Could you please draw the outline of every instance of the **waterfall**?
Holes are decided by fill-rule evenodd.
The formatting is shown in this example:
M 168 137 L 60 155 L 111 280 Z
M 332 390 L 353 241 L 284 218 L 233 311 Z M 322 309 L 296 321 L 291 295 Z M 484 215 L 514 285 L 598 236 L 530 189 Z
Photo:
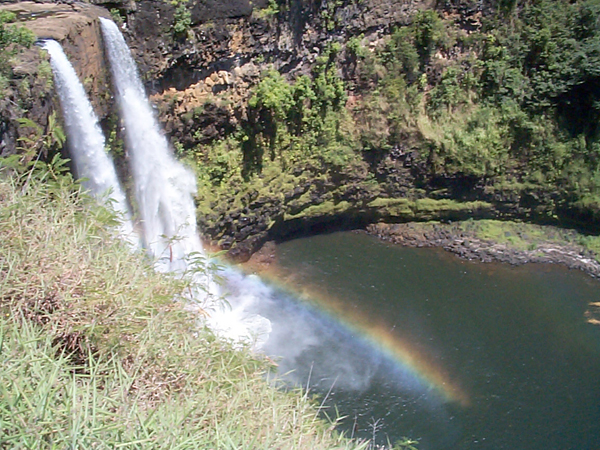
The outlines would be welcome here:
M 119 29 L 112 21 L 100 18 L 105 47 L 111 70 L 114 89 L 125 126 L 126 144 L 129 151 L 136 198 L 143 229 L 143 241 L 150 254 L 157 260 L 157 270 L 178 271 L 194 269 L 194 265 L 190 266 L 190 258 L 202 261 L 204 253 L 198 234 L 193 196 L 197 189 L 194 174 L 175 159 L 150 105 L 130 51 Z M 260 299 L 248 289 L 241 289 L 244 294 L 227 297 L 227 305 L 215 308 L 207 324 L 218 334 L 236 341 L 253 339 L 258 347 L 270 332 L 270 323 L 266 318 L 249 312 L 247 306 Z M 194 294 L 193 301 L 204 301 L 196 297 L 218 298 L 225 295 L 200 262 L 196 272 L 196 283 L 205 287 Z M 228 269 L 220 275 L 233 274 L 232 269 Z M 198 254 L 202 258 L 194 258 Z
M 196 190 L 195 176 L 175 159 L 170 150 L 166 137 L 162 134 L 146 95 L 129 50 L 117 26 L 111 21 L 100 18 L 101 24 L 112 74 L 114 89 L 124 123 L 126 140 L 135 187 L 135 196 L 143 229 L 144 244 L 154 258 L 158 258 L 165 270 L 181 270 L 185 268 L 184 259 L 193 252 L 202 253 L 202 248 L 196 228 L 195 207 L 192 196 Z
M 120 234 L 131 244 L 135 246 L 137 240 L 131 222 L 131 217 L 125 195 L 119 183 L 114 166 L 105 149 L 105 139 L 93 109 L 87 97 L 84 89 L 60 44 L 53 40 L 46 40 L 41 45 L 49 54 L 56 87 L 60 100 L 72 160 L 77 177 L 84 179 L 83 186 L 99 199 L 104 200 L 105 195 L 121 218 Z

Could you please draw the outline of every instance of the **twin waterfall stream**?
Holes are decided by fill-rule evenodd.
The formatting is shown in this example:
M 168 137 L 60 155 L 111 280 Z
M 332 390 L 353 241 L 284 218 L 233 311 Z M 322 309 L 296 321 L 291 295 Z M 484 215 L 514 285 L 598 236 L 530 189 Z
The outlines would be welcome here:
M 43 42 L 43 47 L 51 56 L 51 61 L 55 82 L 55 86 L 60 98 L 63 114 L 63 118 L 71 149 L 71 156 L 77 175 L 81 178 L 87 178 L 83 185 L 97 196 L 109 195 L 116 212 L 122 215 L 120 234 L 134 245 L 135 237 L 131 220 L 131 216 L 125 195 L 121 187 L 112 161 L 106 153 L 105 148 L 105 139 L 97 118 L 73 67 L 68 60 L 59 43 L 52 40 Z
M 49 53 L 63 112 L 69 147 L 77 177 L 86 179 L 84 186 L 101 199 L 107 195 L 122 218 L 121 236 L 134 247 L 142 246 L 155 262 L 155 268 L 160 271 L 193 273 L 195 289 L 188 300 L 210 311 L 208 326 L 217 334 L 232 341 L 248 343 L 259 349 L 268 337 L 271 327 L 268 319 L 248 311 L 248 307 L 259 299 L 249 285 L 242 296 L 227 295 L 227 306 L 220 300 L 227 294 L 213 280 L 208 271 L 208 263 L 197 230 L 193 197 L 196 190 L 194 174 L 175 159 L 161 130 L 147 98 L 134 61 L 122 35 L 114 22 L 100 18 L 107 56 L 112 74 L 113 88 L 123 123 L 140 225 L 134 228 L 125 194 L 119 182 L 114 166 L 105 149 L 105 140 L 92 107 L 81 83 L 59 44 L 51 39 L 41 44 Z M 246 277 L 231 273 L 239 284 Z M 134 229 L 142 229 L 139 237 Z

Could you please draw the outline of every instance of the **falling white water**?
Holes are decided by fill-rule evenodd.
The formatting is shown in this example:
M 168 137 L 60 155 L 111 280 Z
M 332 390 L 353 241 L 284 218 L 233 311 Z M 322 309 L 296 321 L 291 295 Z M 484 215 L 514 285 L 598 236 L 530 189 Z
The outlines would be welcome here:
M 204 255 L 197 229 L 193 196 L 197 190 L 194 174 L 175 159 L 153 113 L 129 49 L 119 29 L 112 21 L 100 18 L 106 51 L 110 64 L 114 87 L 125 128 L 126 138 L 135 186 L 135 193 L 143 228 L 144 243 L 151 255 L 158 260 L 157 269 L 165 271 L 182 271 L 197 268 L 196 282 L 205 288 L 195 293 L 194 300 L 201 303 L 208 294 L 208 299 L 221 296 L 220 288 L 201 267 L 190 265 L 190 257 Z M 219 307 L 212 312 L 207 324 L 217 333 L 235 341 L 254 341 L 258 347 L 270 332 L 270 323 L 266 318 L 247 312 L 246 306 L 257 299 L 248 294 L 227 299 L 228 305 Z
M 196 192 L 195 176 L 176 160 L 171 153 L 167 140 L 161 132 L 138 75 L 135 63 L 131 57 L 130 52 L 117 26 L 111 21 L 101 18 L 102 29 L 113 78 L 113 83 L 125 128 L 126 144 L 129 151 L 131 167 L 135 186 L 135 195 L 142 223 L 144 244 L 154 258 L 158 258 L 165 270 L 185 270 L 185 258 L 192 252 L 203 252 L 196 229 L 195 208 L 192 196 Z
M 111 202 L 114 209 L 121 217 L 120 235 L 134 246 L 138 243 L 133 229 L 131 219 L 125 195 L 120 186 L 113 163 L 105 150 L 105 140 L 96 116 L 76 73 L 65 54 L 60 44 L 53 40 L 47 40 L 42 43 L 42 47 L 49 52 L 55 83 L 59 96 L 70 149 L 70 155 L 74 163 L 77 176 L 84 179 L 83 185 L 97 198 Z

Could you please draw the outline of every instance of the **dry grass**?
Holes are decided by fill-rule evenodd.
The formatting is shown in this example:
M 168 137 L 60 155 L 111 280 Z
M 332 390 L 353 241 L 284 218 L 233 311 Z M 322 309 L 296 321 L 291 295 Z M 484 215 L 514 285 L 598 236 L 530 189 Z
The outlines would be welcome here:
M 270 364 L 246 351 L 235 350 L 196 325 L 199 320 L 174 300 L 186 287 L 186 281 L 155 273 L 142 255 L 132 254 L 112 233 L 109 225 L 115 220 L 109 211 L 96 205 L 73 186 L 68 177 L 42 183 L 29 179 L 24 186 L 10 177 L 0 178 L 0 425 L 0 448 L 60 449 L 67 448 L 190 449 L 302 449 L 365 448 L 367 444 L 352 443 L 332 432 L 333 425 L 318 419 L 314 404 L 301 392 L 283 392 L 273 388 L 266 379 Z

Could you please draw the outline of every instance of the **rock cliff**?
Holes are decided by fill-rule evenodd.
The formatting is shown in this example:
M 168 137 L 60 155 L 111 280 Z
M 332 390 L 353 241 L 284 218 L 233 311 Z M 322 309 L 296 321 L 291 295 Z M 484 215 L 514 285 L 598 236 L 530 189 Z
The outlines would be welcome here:
M 33 32 L 38 40 L 51 39 L 59 41 L 69 56 L 93 103 L 95 108 L 100 116 L 108 115 L 111 108 L 108 73 L 105 66 L 102 45 L 99 32 L 98 17 L 110 17 L 106 9 L 83 3 L 39 3 L 23 2 L 0 4 L 0 11 L 9 11 L 16 15 L 17 24 L 22 24 Z M 48 116 L 59 107 L 51 91 L 51 75 L 48 68 L 41 63 L 48 60 L 44 52 L 35 46 L 19 53 L 12 64 L 13 79 L 4 99 L 0 103 L 0 113 L 5 131 L 0 138 L 0 151 L 3 155 L 14 153 L 20 144 L 19 138 L 31 136 L 31 129 L 19 124 L 18 119 L 26 117 L 44 128 L 48 127 Z
M 537 74 L 550 65 L 536 48 L 509 57 L 511 33 L 523 22 L 522 34 L 547 26 L 535 14 L 557 14 L 561 19 L 569 15 L 546 1 L 532 6 L 473 0 L 219 0 L 94 0 L 95 5 L 79 3 L 3 3 L 0 8 L 15 11 L 21 21 L 41 38 L 55 38 L 62 43 L 86 86 L 112 145 L 118 145 L 119 122 L 114 113 L 96 17 L 111 17 L 119 23 L 137 61 L 151 99 L 177 154 L 191 162 L 199 176 L 198 219 L 206 239 L 244 260 L 266 240 L 324 229 L 360 226 L 377 221 L 440 220 L 493 217 L 594 226 L 600 216 L 593 200 L 596 191 L 579 178 L 576 184 L 565 174 L 596 170 L 580 145 L 594 146 L 597 128 L 569 122 L 571 100 L 564 100 L 565 95 L 579 95 L 582 87 L 596 93 L 598 77 L 593 70 L 562 84 L 560 93 L 546 93 L 550 82 L 522 95 L 520 86 L 535 86 Z M 47 88 L 34 86 L 41 56 L 35 48 L 20 56 L 10 94 L 0 108 L 3 153 L 14 152 L 21 132 L 15 119 L 24 114 L 44 126 L 55 104 Z M 588 19 L 585 0 L 572 7 L 579 28 Z M 29 92 L 19 92 L 19 80 L 31 79 Z M 562 34 L 548 30 L 548 42 L 560 41 Z M 545 80 L 568 76 L 548 69 Z M 504 22 L 511 22 L 512 31 L 498 31 Z M 584 44 L 589 35 L 574 34 Z M 588 109 L 593 117 L 593 94 Z

